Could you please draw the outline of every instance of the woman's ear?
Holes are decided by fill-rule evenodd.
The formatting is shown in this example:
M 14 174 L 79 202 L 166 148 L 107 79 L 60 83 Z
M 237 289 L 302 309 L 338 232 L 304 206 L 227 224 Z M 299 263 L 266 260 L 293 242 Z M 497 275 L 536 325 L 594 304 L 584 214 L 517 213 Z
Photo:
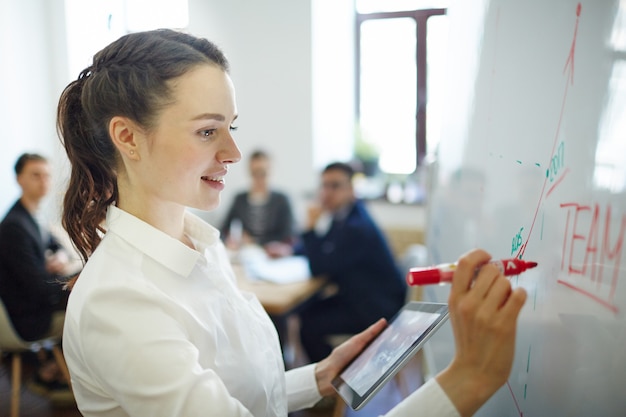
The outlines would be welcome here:
M 137 141 L 137 136 L 140 131 L 136 123 L 125 117 L 115 116 L 109 121 L 109 133 L 114 145 L 118 150 L 123 158 L 133 160 L 140 160 L 139 149 Z

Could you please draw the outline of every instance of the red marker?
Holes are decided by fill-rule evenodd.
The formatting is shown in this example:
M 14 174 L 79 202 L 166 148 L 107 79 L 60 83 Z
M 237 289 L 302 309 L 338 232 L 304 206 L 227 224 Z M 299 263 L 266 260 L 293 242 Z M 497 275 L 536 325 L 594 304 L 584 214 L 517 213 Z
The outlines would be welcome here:
M 443 264 L 432 267 L 420 268 L 418 267 L 409 269 L 406 279 L 408 284 L 413 286 L 424 285 L 448 283 L 452 281 L 453 275 L 457 266 L 454 262 L 450 264 Z M 530 268 L 537 266 L 537 262 L 530 262 L 514 258 L 488 262 L 491 264 L 496 265 L 505 276 L 509 276 L 518 275 Z

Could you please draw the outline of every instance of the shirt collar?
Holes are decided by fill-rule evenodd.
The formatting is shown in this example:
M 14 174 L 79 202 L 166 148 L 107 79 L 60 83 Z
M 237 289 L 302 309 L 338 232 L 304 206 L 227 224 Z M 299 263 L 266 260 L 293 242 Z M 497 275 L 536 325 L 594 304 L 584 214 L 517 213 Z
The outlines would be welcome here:
M 113 232 L 143 253 L 166 267 L 179 274 L 185 276 L 189 275 L 198 261 L 204 257 L 199 251 L 190 248 L 184 244 L 145 222 L 115 206 L 110 206 L 107 211 L 106 222 L 107 233 Z M 219 238 L 219 232 L 210 225 L 191 213 L 185 212 L 184 229 L 186 234 L 195 242 L 200 242 L 208 246 L 216 242 Z
M 335 221 L 340 222 L 344 221 L 346 219 L 356 203 L 355 202 L 351 202 L 338 210 L 334 213 L 333 218 Z

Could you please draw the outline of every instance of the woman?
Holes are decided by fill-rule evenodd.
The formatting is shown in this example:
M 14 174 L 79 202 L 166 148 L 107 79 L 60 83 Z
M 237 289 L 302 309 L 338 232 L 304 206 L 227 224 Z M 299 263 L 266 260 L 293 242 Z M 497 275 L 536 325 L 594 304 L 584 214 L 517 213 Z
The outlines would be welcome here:
M 312 405 L 324 395 L 332 394 L 331 380 L 384 326 L 383 319 L 333 351 L 329 357 L 317 363 L 285 373 L 276 331 L 256 299 L 238 290 L 217 230 L 185 211 L 186 206 L 209 211 L 217 206 L 229 165 L 240 160 L 240 153 L 231 135 L 237 115 L 233 85 L 228 75 L 228 64 L 222 52 L 208 41 L 167 29 L 126 35 L 96 54 L 92 65 L 64 90 L 58 108 L 58 127 L 73 169 L 64 203 L 63 224 L 87 263 L 72 289 L 66 315 L 64 347 L 78 406 L 83 416 L 287 416 L 287 412 Z M 458 353 L 449 368 L 389 414 L 398 416 L 423 407 L 425 415 L 469 415 L 506 381 L 511 365 L 516 319 L 525 297 L 523 290 L 511 291 L 508 281 L 492 267 L 484 267 L 472 286 L 475 268 L 490 258 L 484 251 L 474 251 L 461 259 L 450 303 Z
M 250 180 L 249 188 L 236 194 L 229 209 L 220 229 L 222 239 L 230 249 L 237 250 L 244 244 L 249 243 L 260 245 L 270 257 L 277 258 L 292 255 L 295 238 L 294 219 L 290 201 L 288 195 L 272 187 L 269 180 L 271 168 L 271 159 L 269 154 L 262 150 L 257 150 L 251 153 L 248 163 L 248 169 Z

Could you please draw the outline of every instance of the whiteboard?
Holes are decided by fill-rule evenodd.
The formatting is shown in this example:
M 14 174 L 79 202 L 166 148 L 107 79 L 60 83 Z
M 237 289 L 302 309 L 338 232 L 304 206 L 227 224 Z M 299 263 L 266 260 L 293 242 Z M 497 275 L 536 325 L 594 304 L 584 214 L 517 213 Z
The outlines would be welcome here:
M 476 0 L 454 2 L 448 10 L 450 20 L 449 81 L 441 141 L 429 181 L 432 185 L 427 234 L 430 262 L 436 264 L 454 261 L 463 253 L 478 246 L 487 250 L 495 258 L 519 257 L 540 263 L 538 267 L 512 279 L 513 286 L 523 286 L 529 295 L 520 317 L 514 364 L 509 380 L 476 415 L 497 417 L 626 416 L 626 268 L 626 152 L 626 2 L 615 0 Z M 449 324 L 432 338 L 425 352 L 433 374 L 447 366 L 455 350 Z M 428 301 L 447 302 L 449 286 L 427 286 L 424 293 Z

